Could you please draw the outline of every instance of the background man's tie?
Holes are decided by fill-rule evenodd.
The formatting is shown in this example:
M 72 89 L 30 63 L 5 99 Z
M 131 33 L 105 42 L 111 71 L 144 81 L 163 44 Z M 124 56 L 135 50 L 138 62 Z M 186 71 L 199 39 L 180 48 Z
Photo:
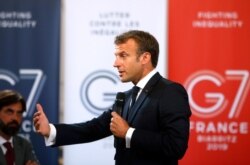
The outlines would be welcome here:
M 10 142 L 6 142 L 3 144 L 7 150 L 6 154 L 5 152 L 5 157 L 7 164 L 8 165 L 14 165 L 14 149 L 12 147 Z

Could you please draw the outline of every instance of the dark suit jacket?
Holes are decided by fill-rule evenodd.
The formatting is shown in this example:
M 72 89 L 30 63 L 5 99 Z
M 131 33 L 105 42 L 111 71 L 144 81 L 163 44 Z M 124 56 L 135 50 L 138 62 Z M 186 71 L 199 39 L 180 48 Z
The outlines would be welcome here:
M 127 121 L 135 130 L 132 136 L 131 143 L 131 148 L 127 149 L 125 146 L 125 140 L 116 138 L 115 142 L 116 152 L 115 157 L 116 165 L 174 165 L 178 164 L 178 160 L 183 157 L 188 147 L 189 131 L 189 118 L 191 114 L 188 101 L 188 97 L 185 89 L 179 84 L 165 79 L 158 73 L 156 73 L 145 86 L 135 104 L 131 110 L 131 114 Z M 108 110 L 98 117 L 84 123 L 72 124 L 60 124 L 56 125 L 57 133 L 56 142 L 55 146 L 81 143 L 90 142 L 112 135 L 110 130 L 111 110 Z M 129 106 L 129 102 L 131 95 L 131 90 L 125 92 L 126 97 L 125 99 L 125 103 L 122 114 L 123 118 L 126 118 L 126 114 Z
M 14 136 L 13 139 L 14 148 L 15 156 L 15 165 L 25 165 L 25 163 L 29 160 L 38 161 L 33 150 L 31 143 L 27 141 L 27 140 L 23 138 L 18 136 Z M 5 157 L 4 156 L 3 152 L 0 148 L 0 165 L 6 165 Z

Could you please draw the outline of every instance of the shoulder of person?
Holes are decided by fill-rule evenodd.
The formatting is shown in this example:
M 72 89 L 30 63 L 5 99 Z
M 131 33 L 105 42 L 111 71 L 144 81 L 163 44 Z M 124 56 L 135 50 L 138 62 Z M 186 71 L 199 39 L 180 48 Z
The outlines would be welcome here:
M 19 135 L 17 135 L 13 137 L 14 144 L 15 143 L 16 143 L 20 145 L 31 145 L 30 139 L 29 141 L 28 139 L 23 137 Z

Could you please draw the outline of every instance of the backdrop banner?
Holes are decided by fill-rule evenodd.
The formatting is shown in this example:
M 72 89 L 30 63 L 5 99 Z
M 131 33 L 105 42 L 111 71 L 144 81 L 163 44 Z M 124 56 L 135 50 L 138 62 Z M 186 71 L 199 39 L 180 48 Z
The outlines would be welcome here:
M 60 9 L 60 0 L 21 0 L 0 0 L 0 82 L 0 90 L 7 89 L 14 89 L 19 91 L 25 98 L 27 102 L 27 108 L 21 128 L 20 134 L 32 142 L 41 165 L 53 165 L 58 164 L 58 149 L 45 147 L 44 138 L 34 132 L 32 120 L 33 113 L 36 112 L 35 105 L 38 101 L 44 106 L 46 114 L 51 122 L 58 122 L 58 105 L 59 73 L 59 55 Z
M 250 57 L 250 28 L 249 11 L 250 1 L 242 0 L 226 0 L 220 1 L 214 0 L 206 1 L 192 0 L 174 0 L 169 2 L 169 78 L 176 80 L 183 84 L 188 91 L 190 104 L 193 114 L 191 118 L 191 133 L 188 151 L 180 164 L 204 165 L 217 164 L 229 165 L 234 164 L 246 164 L 250 162 L 249 152 L 250 140 L 249 123 L 250 125 L 250 98 L 249 94 L 250 80 L 249 72 L 250 70 L 250 65 L 249 61 Z
M 114 37 L 120 33 L 130 29 L 138 29 L 147 31 L 153 34 L 158 40 L 160 44 L 160 57 L 157 69 L 163 75 L 165 75 L 166 61 L 166 0 L 150 0 L 109 0 L 66 0 L 64 6 L 64 17 L 62 25 L 64 28 L 62 31 L 62 51 L 65 58 L 63 61 L 65 73 L 64 78 L 64 109 L 65 123 L 73 123 L 86 121 L 98 116 L 104 111 L 111 107 L 115 99 L 116 93 L 124 91 L 132 87 L 132 83 L 122 84 L 119 79 L 117 70 L 112 66 L 115 59 L 114 50 Z M 110 165 L 114 164 L 114 152 L 113 136 L 90 143 L 65 146 L 63 152 L 64 164 L 80 165 L 84 164 L 93 165 Z M 151 9 L 154 5 L 154 10 Z

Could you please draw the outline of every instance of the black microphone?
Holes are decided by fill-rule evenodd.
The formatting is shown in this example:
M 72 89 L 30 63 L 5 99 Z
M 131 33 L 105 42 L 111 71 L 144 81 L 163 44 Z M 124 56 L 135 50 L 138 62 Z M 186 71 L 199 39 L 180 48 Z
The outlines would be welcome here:
M 113 111 L 117 112 L 120 116 L 122 116 L 122 112 L 125 100 L 125 94 L 122 92 L 118 92 L 116 96 L 115 103 L 113 105 Z M 118 139 L 120 138 L 115 137 L 114 142 L 114 148 L 115 146 L 115 149 L 118 144 L 118 143 L 122 142 Z
M 122 115 L 123 105 L 124 107 L 125 94 L 122 92 L 118 92 L 116 96 L 115 104 L 114 105 L 113 110 L 115 111 L 120 115 Z

